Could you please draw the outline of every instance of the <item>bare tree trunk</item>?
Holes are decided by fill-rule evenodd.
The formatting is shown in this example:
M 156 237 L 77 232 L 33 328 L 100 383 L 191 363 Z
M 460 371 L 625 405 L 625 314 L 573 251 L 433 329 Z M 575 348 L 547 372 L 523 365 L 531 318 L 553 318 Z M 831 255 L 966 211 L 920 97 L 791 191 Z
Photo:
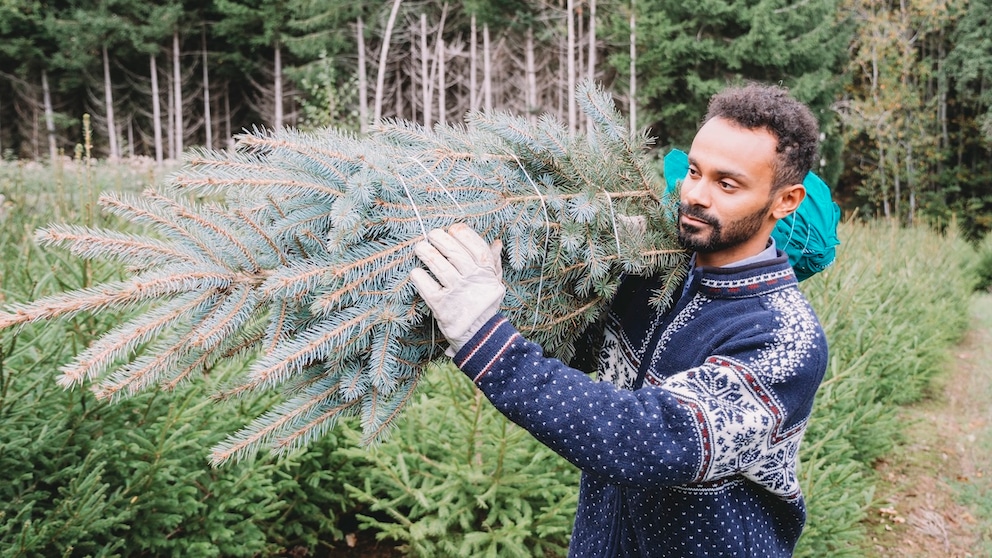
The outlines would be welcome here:
M 569 132 L 574 134 L 576 129 L 577 115 L 577 108 L 575 96 L 576 77 L 575 56 L 576 41 L 575 39 L 574 0 L 567 0 L 567 50 L 566 54 L 567 60 L 567 98 L 568 108 L 567 125 Z
M 589 29 L 588 64 L 587 71 L 588 79 L 591 83 L 595 79 L 597 59 L 597 4 L 596 0 L 589 0 L 590 10 Z
M 407 118 L 412 121 L 416 121 L 416 110 L 417 104 L 415 87 L 412 83 L 409 89 L 411 100 L 411 111 L 408 117 L 405 114 L 405 99 L 403 93 L 403 88 L 402 83 L 396 83 L 396 93 L 393 97 L 394 101 L 394 109 L 393 114 L 398 118 Z M 400 63 L 395 63 L 397 76 L 401 73 Z
M 940 124 L 942 141 L 939 147 L 944 148 L 949 144 L 948 118 L 947 116 L 948 96 L 948 87 L 947 78 L 943 70 L 946 54 L 944 42 L 940 41 L 938 45 L 937 75 L 938 77 L 938 120 Z M 940 169 L 942 164 L 942 160 L 938 158 L 938 169 Z
M 529 25 L 526 32 L 525 58 L 527 91 L 526 92 L 527 111 L 529 122 L 536 123 L 536 114 L 538 110 L 537 95 L 537 86 L 535 60 L 535 50 L 533 26 Z
M 155 159 L 157 165 L 161 165 L 163 161 L 162 126 L 161 117 L 161 102 L 159 88 L 156 58 L 155 54 L 150 54 L 149 58 L 150 62 L 151 92 L 151 96 L 153 116 L 153 128 Z
M 225 89 L 225 95 L 224 99 L 225 103 L 225 130 L 227 146 L 229 149 L 233 149 L 235 142 L 232 131 L 232 115 L 230 101 L 230 97 L 229 82 Z
M 58 157 L 58 153 L 55 134 L 54 117 L 54 113 L 52 105 L 51 94 L 48 82 L 46 70 L 42 70 L 41 75 L 43 94 L 43 99 L 46 128 L 48 139 L 50 162 L 54 163 Z
M 444 47 L 443 36 L 447 13 L 449 6 L 448 2 L 445 2 L 442 7 L 442 11 L 436 33 L 435 33 L 434 56 L 431 61 L 431 68 L 430 77 L 428 81 L 428 97 L 433 99 L 433 89 L 435 82 L 434 76 L 439 72 L 439 68 L 443 68 L 444 64 L 443 60 L 444 52 Z M 443 111 L 443 107 L 439 107 L 439 111 Z
M 208 65 L 207 41 L 206 34 L 206 26 L 204 25 L 201 30 L 202 58 L 203 73 L 204 103 L 205 144 L 207 149 L 213 149 L 213 140 L 211 110 L 211 104 Z
M 133 159 L 135 155 L 134 144 L 135 146 L 134 133 L 134 121 L 132 117 L 127 120 L 128 155 L 128 156 Z
M 184 132 L 182 92 L 181 87 L 180 62 L 180 45 L 178 29 L 174 31 L 173 40 L 173 78 L 175 131 L 175 149 L 176 159 L 181 158 L 184 150 L 183 139 Z
M 357 20 L 358 69 L 359 119 L 360 132 L 364 135 L 368 132 L 368 104 L 367 100 L 368 92 L 366 65 L 367 64 L 365 51 L 364 30 L 363 18 L 360 15 Z
M 893 155 L 894 160 L 893 169 L 894 169 L 893 176 L 894 191 L 893 194 L 893 213 L 897 221 L 901 221 L 901 205 L 900 201 L 901 195 L 901 177 L 898 169 L 899 165 L 898 156 L 895 152 Z
M 632 133 L 638 131 L 637 124 L 637 98 L 636 94 L 637 86 L 636 61 L 637 52 L 636 43 L 636 17 L 635 0 L 631 0 L 630 7 L 630 62 L 629 71 L 630 75 L 629 96 L 629 116 L 630 122 L 629 126 Z
M 483 106 L 486 111 L 491 111 L 493 107 L 492 88 L 492 69 L 490 37 L 488 23 L 483 23 L 483 96 L 484 102 Z
M 574 5 L 575 11 L 574 17 L 575 23 L 575 54 L 576 83 L 585 73 L 584 68 L 583 46 L 584 28 L 583 11 L 582 0 L 576 0 Z
M 589 29 L 588 33 L 589 37 L 588 49 L 587 78 L 590 83 L 593 83 L 595 78 L 596 58 L 596 0 L 589 0 L 590 11 L 589 16 Z M 593 130 L 593 125 L 591 117 L 587 117 L 586 122 L 586 128 L 588 134 Z
M 383 38 L 377 74 L 376 96 L 375 101 L 374 117 L 375 121 L 379 121 L 382 116 L 382 104 L 384 92 L 385 73 L 388 59 L 388 53 L 391 37 L 401 0 L 394 0 Z
M 476 13 L 471 14 L 470 29 L 470 66 L 469 103 L 470 111 L 477 111 L 479 104 L 479 99 L 477 89 L 477 28 Z
M 172 84 L 172 80 L 166 73 L 167 82 L 166 86 L 167 94 L 167 110 L 166 119 L 167 127 L 168 155 L 169 159 L 176 160 L 177 156 L 175 136 L 175 125 L 176 119 L 175 114 L 175 88 Z
M 908 225 L 915 225 L 915 219 L 916 199 L 915 195 L 917 187 L 917 182 L 914 175 L 913 147 L 910 141 L 907 146 L 906 164 L 907 176 L 907 188 L 909 193 L 908 202 Z
M 427 47 L 427 26 L 426 13 L 421 13 L 420 18 L 420 70 L 422 113 L 422 122 L 425 127 L 430 127 L 432 123 L 431 107 L 431 103 L 429 87 L 430 80 L 428 72 L 428 61 L 429 55 Z
M 879 138 L 878 142 L 879 148 L 879 163 L 880 185 L 880 193 L 882 197 L 883 215 L 886 219 L 890 217 L 890 209 L 889 200 L 886 183 L 885 160 L 885 150 L 883 141 Z
M 445 42 L 439 32 L 438 40 L 440 55 L 437 57 L 438 67 L 438 122 L 442 125 L 446 125 L 446 114 L 445 105 L 446 101 L 445 56 Z
M 274 46 L 274 104 L 275 102 L 273 127 L 280 130 L 283 126 L 284 111 L 283 113 L 283 89 L 282 76 L 281 53 L 281 43 L 277 40 Z
M 107 129 L 111 160 L 118 160 L 120 157 L 114 113 L 112 85 L 110 73 L 109 54 L 105 44 L 102 48 L 104 83 L 105 96 L 104 95 L 107 124 Z

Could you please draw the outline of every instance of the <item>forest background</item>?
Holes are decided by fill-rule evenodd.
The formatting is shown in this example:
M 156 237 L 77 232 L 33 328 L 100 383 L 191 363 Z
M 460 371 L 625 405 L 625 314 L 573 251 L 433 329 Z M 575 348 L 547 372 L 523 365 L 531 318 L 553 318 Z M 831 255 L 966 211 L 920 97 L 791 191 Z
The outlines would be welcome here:
M 605 84 L 635 130 L 647 129 L 660 156 L 672 147 L 687 148 L 709 96 L 732 81 L 755 80 L 784 84 L 817 112 L 824 137 L 819 173 L 830 183 L 843 207 L 863 215 L 946 224 L 955 213 L 968 239 L 977 239 L 992 227 L 992 111 L 992 0 L 717 0 L 688 3 L 672 0 L 435 1 L 247 0 L 176 1 L 92 0 L 7 0 L 0 5 L 0 151 L 4 159 L 44 160 L 72 154 L 82 137 L 82 114 L 92 115 L 94 156 L 112 159 L 133 156 L 175 161 L 191 145 L 225 149 L 242 129 L 331 126 L 361 132 L 380 118 L 398 118 L 423 123 L 459 123 L 470 110 L 495 109 L 535 116 L 550 112 L 578 132 L 585 128 L 572 95 L 577 81 L 588 78 Z

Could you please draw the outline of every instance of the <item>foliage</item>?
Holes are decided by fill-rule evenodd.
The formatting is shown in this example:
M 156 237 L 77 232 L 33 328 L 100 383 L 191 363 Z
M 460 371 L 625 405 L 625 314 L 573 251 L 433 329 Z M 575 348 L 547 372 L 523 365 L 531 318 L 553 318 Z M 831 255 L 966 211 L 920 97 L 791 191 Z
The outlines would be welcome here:
M 205 460 L 202 448 L 218 441 L 220 432 L 235 427 L 260 410 L 247 405 L 220 405 L 203 396 L 208 385 L 183 387 L 170 394 L 146 392 L 118 405 L 97 401 L 88 391 L 65 391 L 57 387 L 53 371 L 79 349 L 123 318 L 119 314 L 108 313 L 51 324 L 29 326 L 0 333 L 0 462 L 0 552 L 5 556 L 102 556 L 149 555 L 245 556 L 272 555 L 296 547 L 317 548 L 343 538 L 338 524 L 348 507 L 344 488 L 334 475 L 349 475 L 351 462 L 335 457 L 337 438 L 329 435 L 304 455 L 294 455 L 279 463 L 260 461 L 214 471 Z M 0 218 L 0 299 L 17 300 L 120 276 L 120 266 L 91 264 L 37 249 L 30 237 L 30 231 L 56 214 L 77 223 L 97 218 L 86 211 L 89 187 L 119 188 L 121 180 L 141 178 L 136 169 L 81 166 L 77 163 L 54 169 L 28 168 L 25 164 L 0 166 L 0 186 L 6 199 Z M 219 383 L 230 370 L 214 369 L 208 382 Z
M 966 10 L 959 20 L 953 32 L 946 73 L 954 79 L 954 87 L 960 96 L 962 105 L 970 105 L 977 113 L 976 126 L 982 133 L 987 147 L 992 147 L 992 86 L 992 32 L 989 27 L 992 22 L 992 3 L 988 0 L 971 0 L 966 5 Z
M 960 339 L 968 324 L 967 310 L 973 278 L 968 264 L 974 251 L 952 231 L 942 236 L 924 228 L 903 228 L 880 222 L 863 225 L 843 224 L 840 231 L 842 243 L 834 266 L 802 284 L 827 332 L 831 358 L 828 373 L 818 393 L 801 455 L 801 480 L 808 504 L 809 521 L 796 556 L 860 557 L 859 539 L 865 535 L 860 523 L 873 500 L 873 462 L 886 454 L 905 433 L 897 418 L 898 407 L 925 398 L 932 379 L 945 365 L 949 348 Z
M 307 67 L 297 70 L 298 76 L 296 80 L 304 94 L 300 101 L 300 129 L 311 130 L 333 126 L 338 129 L 356 132 L 360 129 L 359 116 L 354 108 L 357 86 L 354 80 L 341 82 L 338 71 L 326 53 L 322 53 L 317 61 Z
M 797 98 L 809 104 L 819 119 L 824 132 L 832 133 L 833 114 L 828 110 L 843 84 L 838 71 L 842 66 L 851 30 L 843 21 L 836 0 L 817 0 L 806 2 L 732 0 L 689 4 L 673 0 L 638 0 L 635 5 L 638 31 L 638 110 L 662 147 L 672 146 L 687 150 L 711 96 L 731 82 L 747 80 L 780 83 L 790 88 Z M 629 9 L 611 11 L 613 35 L 622 38 L 628 31 Z M 611 64 L 621 76 L 629 74 L 629 56 L 618 48 L 611 58 Z M 831 173 L 825 176 L 830 183 L 836 177 Z M 831 149 L 828 159 L 837 157 Z
M 369 450 L 356 448 L 343 450 L 345 455 L 370 462 L 365 477 L 348 481 L 349 496 L 369 507 L 361 517 L 364 526 L 378 532 L 377 538 L 394 541 L 410 556 L 452 557 L 467 556 L 545 556 L 565 554 L 576 504 L 578 471 L 492 408 L 471 382 L 448 362 L 428 374 L 426 385 L 404 415 L 395 437 L 380 447 Z
M 600 314 L 624 273 L 659 272 L 670 276 L 669 288 L 658 293 L 660 304 L 669 298 L 686 259 L 677 245 L 669 211 L 641 156 L 644 138 L 628 135 L 608 96 L 588 85 L 580 92 L 587 115 L 598 124 L 592 136 L 570 136 L 561 124 L 547 117 L 535 124 L 504 114 L 475 114 L 466 130 L 439 126 L 432 131 L 402 121 L 382 126 L 378 133 L 359 139 L 329 130 L 316 135 L 286 131 L 242 136 L 236 153 L 202 152 L 174 178 L 172 196 L 149 191 L 140 198 L 117 194 L 103 195 L 100 202 L 112 213 L 148 228 L 159 236 L 55 224 L 36 235 L 45 245 L 64 246 L 77 257 L 113 259 L 131 265 L 132 277 L 16 305 L 0 315 L 0 328 L 84 313 L 141 307 L 143 312 L 105 334 L 62 369 L 59 383 L 67 388 L 97 377 L 97 396 L 116 400 L 156 384 L 170 390 L 201 375 L 223 360 L 236 357 L 256 360 L 225 394 L 244 395 L 281 389 L 284 401 L 215 448 L 214 463 L 250 456 L 266 445 L 281 454 L 305 446 L 328 431 L 340 417 L 360 415 L 366 443 L 380 440 L 411 396 L 425 364 L 440 354 L 439 338 L 407 276 L 417 262 L 412 248 L 430 229 L 464 221 L 490 238 L 500 236 L 506 243 L 506 314 L 550 354 L 568 359 L 579 332 Z M 647 215 L 651 234 L 629 235 L 617 214 Z M 183 197 L 182 190 L 208 198 Z
M 982 290 L 992 292 L 992 234 L 985 237 L 984 241 L 978 246 L 978 252 L 974 267 L 976 275 L 976 290 Z

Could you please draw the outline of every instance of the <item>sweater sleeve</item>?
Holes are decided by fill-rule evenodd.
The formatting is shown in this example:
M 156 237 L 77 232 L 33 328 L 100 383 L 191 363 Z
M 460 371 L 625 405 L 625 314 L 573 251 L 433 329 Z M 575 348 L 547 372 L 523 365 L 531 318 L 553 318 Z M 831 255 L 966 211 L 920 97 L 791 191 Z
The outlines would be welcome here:
M 661 380 L 648 381 L 640 390 L 628 391 L 594 379 L 553 359 L 545 358 L 539 346 L 524 339 L 503 316 L 496 316 L 455 356 L 455 362 L 503 414 L 583 471 L 609 478 L 612 482 L 640 486 L 675 485 L 713 482 L 742 474 L 787 500 L 800 495 L 794 467 L 805 419 L 786 428 L 786 414 L 771 388 L 748 366 L 730 357 L 712 356 L 699 366 Z
M 503 316 L 497 314 L 455 357 L 455 364 L 474 381 L 496 408 L 557 453 L 584 471 L 610 478 L 613 482 L 634 485 L 684 484 L 695 480 L 700 467 L 701 450 L 690 409 L 664 390 L 654 387 L 635 391 L 621 390 L 606 382 L 597 382 L 581 371 L 568 367 L 558 360 L 544 357 L 540 346 L 525 340 Z

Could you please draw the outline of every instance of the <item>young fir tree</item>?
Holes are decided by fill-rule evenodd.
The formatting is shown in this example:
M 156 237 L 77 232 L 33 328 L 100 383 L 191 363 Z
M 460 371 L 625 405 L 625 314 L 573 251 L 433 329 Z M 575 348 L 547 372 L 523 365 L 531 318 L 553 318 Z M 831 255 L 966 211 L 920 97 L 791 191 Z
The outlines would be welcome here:
M 131 267 L 133 277 L 14 306 L 0 316 L 0 328 L 84 312 L 137 307 L 144 311 L 101 337 L 61 369 L 60 386 L 71 387 L 93 379 L 97 396 L 114 400 L 155 384 L 168 390 L 210 369 L 220 359 L 241 355 L 254 359 L 238 383 L 220 395 L 228 398 L 279 389 L 282 402 L 213 449 L 214 464 L 249 456 L 265 446 L 279 454 L 308 444 L 345 416 L 359 416 L 367 444 L 382 439 L 415 388 L 424 366 L 443 352 L 445 343 L 407 277 L 418 263 L 412 248 L 431 229 L 465 221 L 490 241 L 502 238 L 507 294 L 502 311 L 528 336 L 552 355 L 568 360 L 579 333 L 600 315 L 624 273 L 662 273 L 675 285 L 686 260 L 675 244 L 671 205 L 641 156 L 646 138 L 628 133 L 609 96 L 588 84 L 578 90 L 584 112 L 596 123 L 591 135 L 571 137 L 562 124 L 546 116 L 535 125 L 509 114 L 472 114 L 464 128 L 438 126 L 430 130 L 402 121 L 383 123 L 369 136 L 359 138 L 329 130 L 311 134 L 287 130 L 243 135 L 233 152 L 196 152 L 164 193 L 149 191 L 138 197 L 107 193 L 99 200 L 105 209 L 147 229 L 148 235 L 57 224 L 36 233 L 43 245 L 64 247 L 81 258 L 115 258 Z M 644 215 L 648 230 L 643 233 L 622 216 Z M 671 289 L 661 289 L 656 302 L 667 304 Z

